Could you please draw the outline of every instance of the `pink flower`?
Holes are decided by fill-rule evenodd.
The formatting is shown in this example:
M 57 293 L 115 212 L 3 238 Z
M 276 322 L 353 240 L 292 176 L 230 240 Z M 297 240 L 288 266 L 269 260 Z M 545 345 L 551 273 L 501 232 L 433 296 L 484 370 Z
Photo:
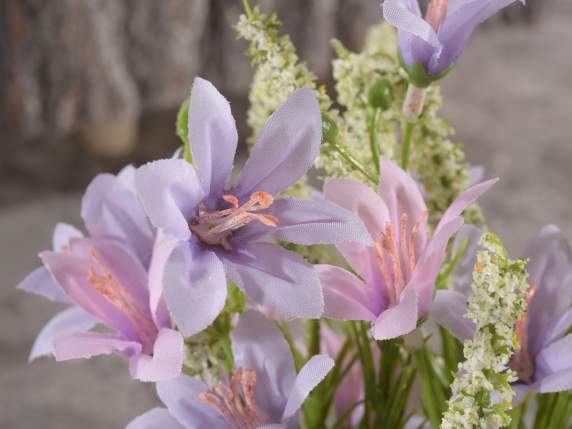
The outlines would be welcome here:
M 388 160 L 382 160 L 379 193 L 355 181 L 344 179 L 329 180 L 324 187 L 325 198 L 357 214 L 364 223 L 375 242 L 374 247 L 353 243 L 336 245 L 338 249 L 353 268 L 357 276 L 341 268 L 328 265 L 318 265 L 317 268 L 324 291 L 325 305 L 324 317 L 342 320 L 358 320 L 369 321 L 373 324 L 372 335 L 376 340 L 384 340 L 398 337 L 414 330 L 418 321 L 428 310 L 432 301 L 435 281 L 449 240 L 463 224 L 462 211 L 496 183 L 497 179 L 487 181 L 468 189 L 454 201 L 443 216 L 432 235 L 428 234 L 426 222 L 428 211 L 420 191 L 415 181 L 394 163 Z

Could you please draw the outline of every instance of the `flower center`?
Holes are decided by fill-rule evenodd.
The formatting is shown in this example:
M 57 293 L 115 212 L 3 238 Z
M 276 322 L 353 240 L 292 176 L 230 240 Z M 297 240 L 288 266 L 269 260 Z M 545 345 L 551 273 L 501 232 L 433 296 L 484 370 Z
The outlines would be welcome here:
M 431 0 L 430 4 L 429 4 L 425 19 L 433 28 L 437 32 L 438 32 L 446 18 L 448 5 L 448 0 Z
M 522 317 L 517 322 L 515 328 L 516 333 L 519 343 L 519 349 L 513 353 L 508 366 L 517 373 L 519 380 L 527 384 L 532 382 L 534 371 L 534 363 L 528 349 L 528 311 L 530 303 L 537 289 L 537 285 L 532 283 L 528 292 L 526 300 L 527 307 Z
M 419 230 L 424 227 L 423 221 L 429 213 L 423 212 L 420 219 L 419 218 L 410 229 L 408 214 L 403 213 L 400 220 L 400 226 L 399 237 L 397 237 L 392 224 L 388 222 L 384 231 L 375 241 L 375 250 L 381 272 L 388 291 L 389 297 L 390 305 L 398 304 L 400 295 L 414 272 L 416 265 L 415 241 Z
M 199 399 L 205 403 L 215 408 L 222 416 L 230 429 L 252 429 L 269 423 L 267 419 L 257 405 L 254 390 L 256 382 L 256 372 L 252 369 L 236 368 L 231 375 L 230 384 L 222 382 L 212 389 L 199 395 Z
M 124 287 L 105 265 L 102 261 L 95 249 L 91 249 L 91 255 L 94 265 L 89 268 L 88 273 L 88 280 L 93 286 L 97 292 L 126 316 L 128 320 L 143 346 L 143 351 L 148 354 L 152 354 L 154 342 L 158 333 L 157 327 L 151 318 L 149 311 L 142 309 L 128 289 Z
M 272 215 L 256 213 L 258 211 L 269 208 L 273 202 L 273 197 L 269 194 L 265 192 L 255 192 L 250 195 L 250 199 L 240 207 L 237 197 L 230 195 L 224 195 L 222 198 L 233 207 L 216 211 L 209 211 L 204 202 L 199 205 L 199 211 L 198 216 L 192 218 L 189 224 L 190 230 L 198 237 L 201 242 L 211 245 L 220 245 L 226 250 L 232 251 L 232 247 L 228 238 L 233 232 L 245 226 L 255 220 L 269 226 L 275 227 L 278 222 L 278 218 Z

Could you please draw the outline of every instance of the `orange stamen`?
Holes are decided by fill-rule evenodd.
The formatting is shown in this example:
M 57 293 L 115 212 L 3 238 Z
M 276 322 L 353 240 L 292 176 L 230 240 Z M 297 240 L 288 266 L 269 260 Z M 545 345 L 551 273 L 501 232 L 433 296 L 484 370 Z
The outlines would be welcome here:
M 431 0 L 427 12 L 425 20 L 431 25 L 436 32 L 438 32 L 446 18 L 448 5 L 448 0 Z

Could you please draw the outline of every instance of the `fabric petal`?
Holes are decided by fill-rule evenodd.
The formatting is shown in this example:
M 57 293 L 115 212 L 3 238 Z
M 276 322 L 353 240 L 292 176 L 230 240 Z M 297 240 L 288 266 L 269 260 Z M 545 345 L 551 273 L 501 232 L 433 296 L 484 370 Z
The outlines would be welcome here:
M 141 352 L 141 345 L 137 342 L 125 340 L 112 335 L 95 332 L 73 332 L 60 335 L 54 338 L 53 343 L 53 349 L 54 355 L 57 361 L 62 361 L 80 358 L 90 358 L 97 355 L 116 353 L 130 357 Z
M 268 319 L 256 311 L 250 310 L 241 314 L 235 330 L 231 333 L 233 354 L 235 361 L 235 367 L 252 369 L 256 371 L 257 381 L 255 387 L 256 400 L 260 408 L 271 422 L 280 422 L 290 393 L 294 389 L 296 374 L 291 352 L 279 329 Z
M 372 330 L 373 337 L 377 340 L 384 340 L 396 338 L 412 331 L 416 328 L 418 317 L 418 298 L 417 293 L 414 287 L 407 287 L 402 293 L 398 304 L 384 311 L 377 319 Z
M 269 119 L 261 131 L 252 150 L 251 155 L 245 164 L 237 181 L 238 187 L 236 193 L 240 199 L 247 198 L 253 191 L 263 191 L 275 195 L 291 186 L 311 168 L 318 153 L 321 142 L 321 116 L 319 106 L 313 92 L 307 88 L 295 92 Z
M 461 342 L 473 337 L 475 329 L 474 322 L 464 316 L 468 312 L 467 297 L 459 292 L 453 291 L 439 290 L 436 294 L 435 299 L 430 309 L 430 317 L 437 323 L 445 328 Z
M 242 249 L 237 249 L 233 252 L 219 251 L 218 255 L 222 260 L 227 274 L 255 303 L 279 312 L 288 317 L 301 318 L 318 318 L 322 314 L 324 302 L 318 276 L 313 267 L 297 254 L 286 250 L 272 243 L 254 242 Z
M 538 381 L 548 376 L 563 371 L 572 371 L 572 362 L 570 358 L 572 355 L 572 334 L 571 334 L 551 344 L 540 352 L 537 356 L 535 362 L 536 366 L 535 371 L 535 377 Z
M 549 334 L 549 330 L 563 314 L 567 311 L 572 300 L 572 251 L 559 229 L 553 225 L 546 225 L 530 243 L 523 256 L 529 259 L 527 269 L 530 274 L 529 282 L 536 284 L 537 288 L 529 307 L 529 348 L 533 354 L 539 353 Z
M 162 402 L 166 405 L 169 412 L 175 419 L 187 429 L 197 429 L 201 428 L 218 429 L 229 429 L 221 416 L 215 408 L 206 404 L 199 399 L 200 394 L 209 390 L 208 386 L 196 379 L 186 376 L 181 376 L 172 380 L 159 382 L 156 386 L 158 395 Z
M 76 228 L 72 225 L 65 223 L 58 223 L 54 230 L 52 241 L 53 250 L 59 252 L 65 251 L 68 247 L 71 239 L 76 238 L 83 238 L 83 233 Z
M 148 163 L 137 170 L 135 179 L 138 196 L 146 212 L 154 226 L 162 229 L 167 233 L 183 240 L 189 239 L 191 235 L 188 225 L 188 220 L 195 215 L 197 207 L 204 197 L 204 192 L 197 175 L 192 165 L 186 161 L 177 159 L 168 159 Z
M 293 389 L 290 393 L 283 415 L 282 421 L 287 420 L 295 415 L 302 405 L 305 400 L 313 389 L 324 379 L 334 366 L 334 360 L 328 356 L 324 355 L 314 355 L 302 368 L 296 379 Z
M 541 347 L 546 347 L 551 343 L 557 340 L 569 330 L 572 326 L 572 308 L 570 308 L 561 316 L 547 332 L 544 336 L 544 340 Z
M 219 195 L 222 191 L 232 168 L 238 140 L 238 136 L 235 121 L 232 115 L 229 103 L 210 82 L 200 78 L 195 78 L 192 90 L 188 116 L 189 140 L 194 164 L 196 165 L 199 178 L 207 195 Z
M 38 335 L 33 345 L 29 359 L 30 362 L 41 356 L 49 355 L 53 353 L 53 339 L 62 334 L 67 333 L 87 331 L 94 327 L 98 323 L 95 319 L 81 308 L 73 306 L 59 313 L 50 320 L 42 329 Z
M 277 239 L 304 245 L 323 244 L 334 244 L 348 242 L 357 242 L 369 245 L 373 245 L 371 238 L 360 219 L 351 212 L 333 203 L 324 200 L 318 201 L 304 200 L 292 198 L 280 198 L 275 200 L 270 208 L 264 212 L 278 217 L 278 223 L 277 227 L 265 226 L 259 222 L 248 225 L 255 227 L 251 229 L 244 228 L 245 234 L 236 233 L 234 240 L 244 241 L 255 239 L 267 235 Z
M 171 416 L 167 409 L 163 408 L 155 408 L 138 417 L 129 423 L 125 429 L 195 429 L 181 425 L 175 418 Z
M 110 174 L 100 174 L 92 180 L 86 191 L 82 200 L 81 214 L 87 229 L 92 237 L 113 238 L 121 241 L 138 257 L 143 265 L 147 267 L 152 253 L 153 231 L 145 213 L 135 193 L 129 187 L 125 186 L 119 178 Z
M 319 276 L 322 285 L 324 296 L 324 317 L 340 320 L 361 320 L 374 321 L 376 317 L 371 308 L 371 304 L 368 294 L 368 286 L 351 273 L 339 267 L 328 265 L 316 265 L 315 268 Z
M 538 384 L 538 392 L 543 393 L 560 392 L 572 390 L 572 368 L 567 368 L 569 369 L 562 370 L 549 375 L 542 379 Z
M 17 288 L 26 292 L 41 296 L 51 301 L 66 303 L 71 303 L 71 301 L 62 288 L 57 284 L 49 270 L 44 267 L 39 267 L 28 275 L 17 287 Z
M 142 354 L 134 355 L 130 361 L 130 371 L 132 376 L 137 379 L 146 382 L 154 382 L 172 379 L 181 375 L 183 363 L 184 349 L 184 339 L 179 332 L 169 329 L 161 329 L 155 341 L 153 349 L 153 356 Z
M 165 301 L 178 327 L 186 338 L 198 333 L 208 327 L 220 313 L 224 307 L 227 294 L 227 284 L 223 265 L 215 253 L 201 248 L 192 243 L 182 243 L 175 249 L 166 263 L 163 278 Z

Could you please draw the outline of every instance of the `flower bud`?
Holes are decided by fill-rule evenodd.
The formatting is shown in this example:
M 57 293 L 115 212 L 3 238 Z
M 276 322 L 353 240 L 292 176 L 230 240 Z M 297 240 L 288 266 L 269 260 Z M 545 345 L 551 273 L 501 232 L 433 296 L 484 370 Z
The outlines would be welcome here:
M 391 106 L 393 99 L 393 93 L 391 85 L 387 79 L 380 79 L 371 87 L 368 93 L 368 101 L 371 106 L 375 108 L 378 108 L 384 111 L 388 110 Z
M 337 140 L 339 131 L 336 122 L 326 113 L 322 113 L 322 141 L 324 142 L 335 143 Z

